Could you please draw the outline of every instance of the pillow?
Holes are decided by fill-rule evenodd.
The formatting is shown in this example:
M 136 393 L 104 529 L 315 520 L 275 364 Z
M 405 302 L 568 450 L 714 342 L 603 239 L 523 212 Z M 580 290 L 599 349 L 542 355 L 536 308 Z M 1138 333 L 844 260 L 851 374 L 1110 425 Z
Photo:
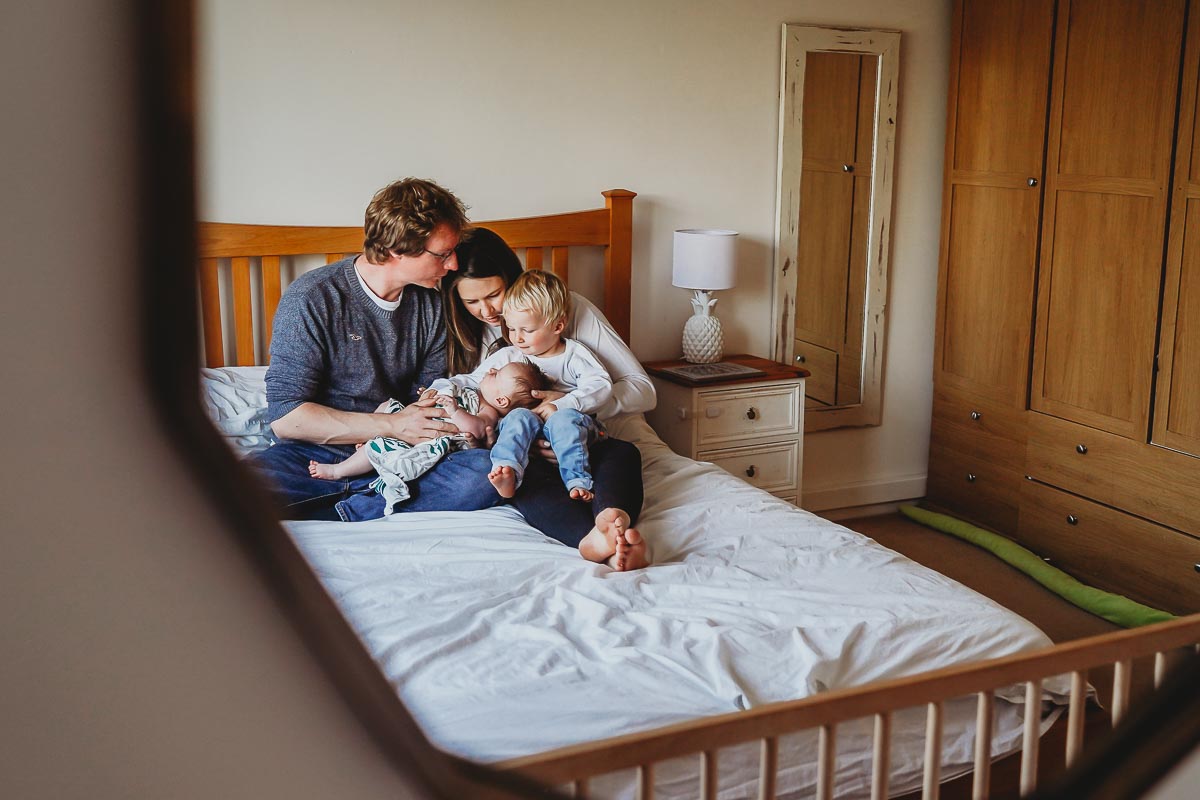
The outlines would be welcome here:
M 235 450 L 244 455 L 271 446 L 270 432 L 266 417 L 267 404 L 265 385 L 266 366 L 244 367 L 201 368 L 201 388 L 202 402 L 213 424 Z

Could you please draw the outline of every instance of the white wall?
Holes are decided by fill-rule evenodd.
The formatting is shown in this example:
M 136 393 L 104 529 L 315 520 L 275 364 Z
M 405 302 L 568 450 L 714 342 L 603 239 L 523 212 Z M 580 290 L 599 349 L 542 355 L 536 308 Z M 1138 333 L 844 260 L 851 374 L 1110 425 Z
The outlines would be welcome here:
M 632 344 L 643 360 L 677 356 L 682 325 L 690 311 L 687 292 L 670 286 L 671 230 L 681 227 L 727 227 L 741 231 L 739 286 L 719 295 L 727 349 L 769 355 L 780 27 L 785 22 L 890 28 L 902 31 L 894 225 L 883 426 L 813 434 L 806 439 L 805 506 L 827 508 L 908 498 L 923 494 L 932 388 L 931 372 L 950 16 L 949 0 L 614 0 L 603 3 L 541 0 L 295 2 L 291 0 L 202 0 L 201 10 L 201 217 L 215 221 L 359 225 L 366 202 L 378 187 L 402 175 L 430 176 L 460 194 L 478 220 L 598 207 L 602 188 L 636 190 Z

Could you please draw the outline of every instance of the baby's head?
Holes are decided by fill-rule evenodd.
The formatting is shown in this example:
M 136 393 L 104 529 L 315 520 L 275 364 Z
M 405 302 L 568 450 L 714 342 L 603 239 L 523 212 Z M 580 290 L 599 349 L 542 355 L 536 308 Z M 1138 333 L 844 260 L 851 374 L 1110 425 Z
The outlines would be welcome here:
M 561 336 L 571 309 L 570 295 L 565 284 L 555 275 L 539 270 L 526 270 L 508 288 L 504 297 L 503 313 L 508 341 L 526 355 L 537 356 L 553 354 L 561 341 Z
M 541 402 L 533 396 L 532 391 L 545 389 L 548 385 L 544 375 L 535 365 L 525 362 L 511 362 L 498 369 L 491 369 L 480 379 L 479 390 L 483 400 L 499 411 L 502 417 L 514 408 L 532 408 Z

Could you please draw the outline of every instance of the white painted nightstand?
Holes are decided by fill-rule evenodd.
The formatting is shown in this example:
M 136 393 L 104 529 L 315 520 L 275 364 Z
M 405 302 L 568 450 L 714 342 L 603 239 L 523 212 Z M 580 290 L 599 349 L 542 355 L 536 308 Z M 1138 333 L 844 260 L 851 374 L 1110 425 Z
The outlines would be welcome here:
M 656 409 L 646 415 L 653 429 L 676 453 L 716 464 L 732 474 L 787 501 L 799 504 L 803 457 L 804 380 L 809 372 L 750 355 L 727 356 L 723 361 L 757 368 L 763 371 L 755 375 L 695 381 L 663 371 L 670 368 L 687 365 L 682 361 L 652 362 L 644 365 L 654 383 L 658 397 Z

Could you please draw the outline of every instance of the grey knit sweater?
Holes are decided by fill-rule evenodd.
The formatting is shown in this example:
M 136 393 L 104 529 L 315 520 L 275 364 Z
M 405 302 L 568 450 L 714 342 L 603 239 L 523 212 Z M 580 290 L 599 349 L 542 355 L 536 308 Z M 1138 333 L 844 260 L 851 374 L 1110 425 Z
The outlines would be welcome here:
M 283 294 L 275 315 L 266 385 L 269 421 L 275 421 L 306 401 L 345 411 L 372 412 L 389 396 L 410 403 L 419 388 L 446 374 L 446 335 L 439 292 L 414 285 L 406 286 L 400 306 L 394 312 L 381 309 L 364 291 L 353 268 L 355 255 L 299 276 Z

